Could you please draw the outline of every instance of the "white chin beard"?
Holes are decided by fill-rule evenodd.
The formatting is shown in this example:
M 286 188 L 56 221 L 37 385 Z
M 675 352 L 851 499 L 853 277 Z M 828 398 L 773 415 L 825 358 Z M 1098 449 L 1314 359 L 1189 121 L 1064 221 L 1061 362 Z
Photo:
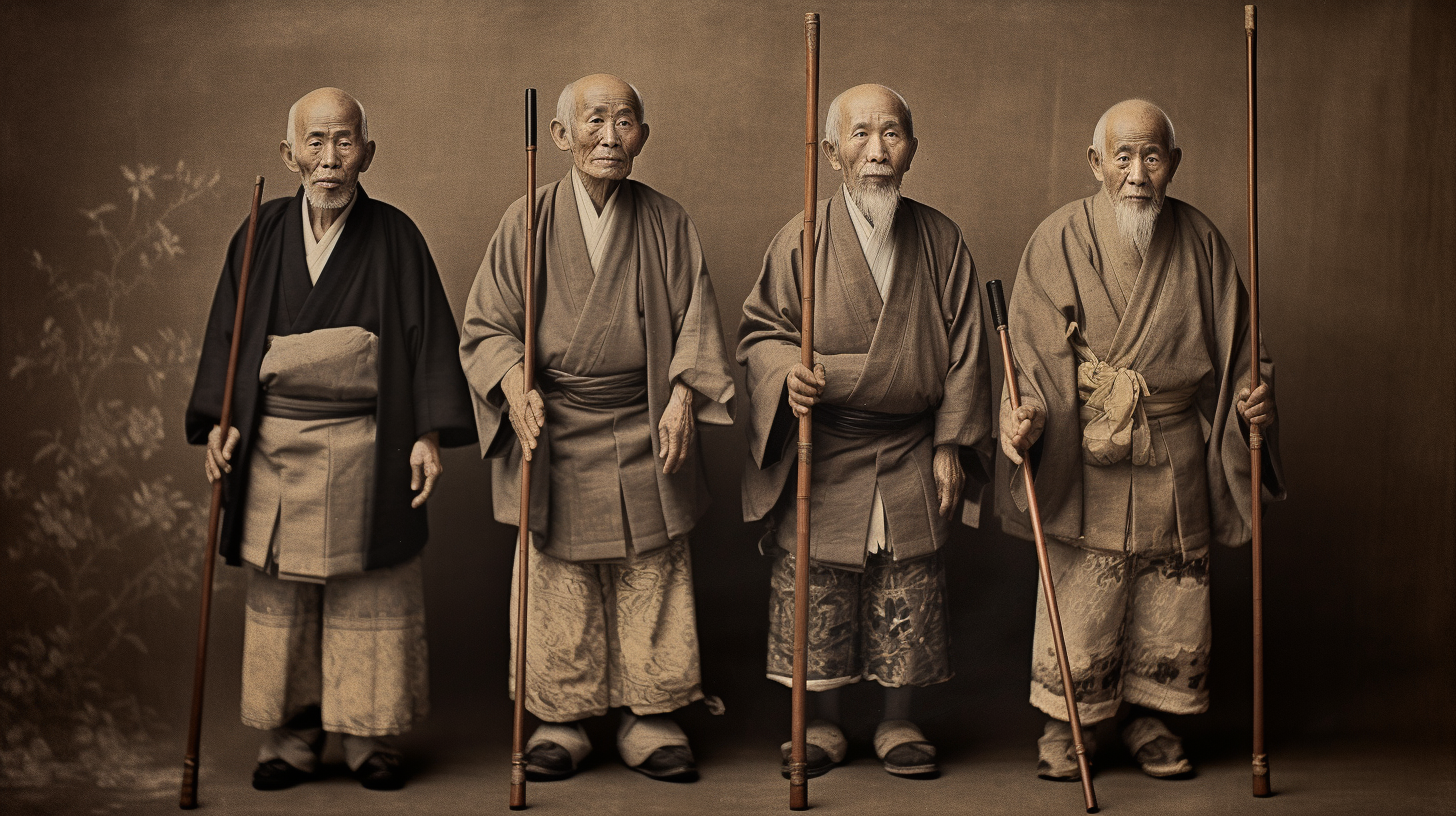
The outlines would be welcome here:
M 1106 194 L 1112 202 L 1119 233 L 1133 244 L 1140 256 L 1146 256 L 1149 249 L 1161 208 L 1162 200 L 1157 199 L 1145 204 L 1125 199 L 1116 198 L 1110 192 Z
M 868 184 L 862 181 L 849 188 L 850 196 L 861 213 L 877 232 L 888 229 L 893 221 L 901 196 L 898 186 Z
M 306 197 L 310 206 L 314 209 L 341 209 L 348 205 L 354 195 L 356 186 L 351 186 L 347 189 L 335 190 L 323 190 L 310 186 L 306 190 Z

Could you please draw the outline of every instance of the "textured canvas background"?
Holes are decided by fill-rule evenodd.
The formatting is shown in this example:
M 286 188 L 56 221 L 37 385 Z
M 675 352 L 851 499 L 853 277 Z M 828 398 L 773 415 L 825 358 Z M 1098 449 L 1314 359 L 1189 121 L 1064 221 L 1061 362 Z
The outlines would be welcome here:
M 363 182 L 371 194 L 410 213 L 427 237 L 458 315 L 498 217 L 523 191 L 520 89 L 540 88 L 544 123 L 563 84 L 593 70 L 616 72 L 642 89 L 653 129 L 636 176 L 679 200 L 697 221 L 730 336 L 768 239 L 800 209 L 803 107 L 801 3 L 649 2 L 360 3 L 328 10 L 261 0 L 244 3 L 8 3 L 0 14 L 0 360 L 8 370 L 48 334 L 57 288 L 33 268 L 33 252 L 64 260 L 72 281 L 103 267 L 85 210 L 114 200 L 113 225 L 126 225 L 140 167 L 185 167 L 219 180 L 169 221 L 176 250 L 109 320 L 142 337 L 167 329 L 199 336 L 226 242 L 244 216 L 253 175 L 267 175 L 270 198 L 296 189 L 276 155 L 289 103 L 312 88 L 336 84 L 363 100 L 379 154 Z M 1270 730 L 1274 743 L 1340 737 L 1424 737 L 1451 748 L 1456 478 L 1456 340 L 1449 319 L 1456 302 L 1456 25 L 1446 4 L 1274 1 L 1260 5 L 1261 257 L 1265 338 L 1279 365 L 1281 436 L 1291 499 L 1267 513 Z M 1240 2 L 823 2 L 822 105 L 848 85 L 873 80 L 899 89 L 913 106 L 921 147 L 904 189 L 960 223 L 982 276 L 1011 280 L 1028 235 L 1052 209 L 1095 188 L 1083 157 L 1097 116 L 1114 101 L 1140 95 L 1161 103 L 1173 118 L 1185 159 L 1170 191 L 1211 215 L 1241 259 L 1245 256 L 1243 9 Z M 426 565 L 436 715 L 418 742 L 449 747 L 509 721 L 505 688 L 507 592 L 512 531 L 488 518 L 488 469 L 468 450 L 451 452 L 435 499 Z M 1032 549 L 991 528 L 958 534 L 949 554 L 955 680 L 922 697 L 941 740 L 1029 744 L 1040 728 L 1025 699 L 1036 576 Z M 776 740 L 787 726 L 787 695 L 762 677 L 769 563 L 753 551 L 759 531 L 742 523 L 736 496 L 745 443 L 732 428 L 703 431 L 716 503 L 694 540 L 706 684 L 728 704 L 727 717 L 688 716 L 698 740 Z M 166 749 L 180 756 L 195 632 L 193 585 L 177 576 L 129 613 L 136 640 L 105 665 L 108 687 L 152 709 Z M 34 544 L 0 568 L 0 636 L 41 630 L 105 605 L 79 606 L 77 592 L 107 593 L 156 553 L 137 535 L 78 585 L 35 591 L 34 571 L 57 570 L 37 548 L 61 546 L 17 487 L 0 506 L 0 542 Z M 1237 737 L 1248 722 L 1248 551 L 1216 552 L 1214 709 L 1187 730 Z M 55 482 L 60 465 L 36 458 L 45 432 L 75 424 L 63 380 L 28 370 L 4 382 L 0 468 L 37 484 Z M 182 409 L 192 373 L 182 363 L 154 392 L 140 376 L 108 375 L 104 396 L 161 413 L 143 470 L 206 507 L 200 455 L 181 441 Z M 218 592 L 208 714 L 209 739 L 250 740 L 236 719 L 241 583 L 232 575 Z M 91 488 L 97 499 L 133 501 L 138 484 L 110 479 Z M 539 178 L 547 183 L 566 171 L 569 160 L 543 141 Z M 116 513 L 97 503 L 90 524 L 118 524 Z M 823 194 L 837 183 L 823 164 Z M 31 715 L 14 708 L 7 729 Z

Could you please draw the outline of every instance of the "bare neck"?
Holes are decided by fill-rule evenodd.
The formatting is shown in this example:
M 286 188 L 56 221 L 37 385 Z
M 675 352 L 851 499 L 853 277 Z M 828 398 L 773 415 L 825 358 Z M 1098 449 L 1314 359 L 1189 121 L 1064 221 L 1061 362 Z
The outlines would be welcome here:
M 600 179 L 578 171 L 578 176 L 598 214 L 602 212 L 605 205 L 619 184 L 620 180 L 610 179 Z
M 310 223 L 315 241 L 321 241 L 328 230 L 338 219 L 348 207 L 334 208 L 315 208 L 305 200 Z

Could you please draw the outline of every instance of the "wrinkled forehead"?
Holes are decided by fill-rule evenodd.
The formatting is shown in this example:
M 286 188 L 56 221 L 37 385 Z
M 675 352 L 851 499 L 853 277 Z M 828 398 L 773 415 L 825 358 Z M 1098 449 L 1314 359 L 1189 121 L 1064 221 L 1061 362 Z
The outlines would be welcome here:
M 1167 127 L 1163 118 L 1155 109 L 1141 108 L 1115 112 L 1108 118 L 1104 149 L 1115 150 L 1121 145 L 1136 146 L 1154 144 L 1166 150 L 1169 146 Z
M 358 106 L 352 100 L 335 97 L 323 97 L 307 100 L 300 104 L 296 116 L 296 136 L 303 136 L 315 132 L 330 132 L 335 130 L 344 129 L 357 133 L 360 129 L 362 117 Z
M 624 108 L 630 110 L 640 118 L 641 112 L 638 108 L 637 96 L 626 82 L 599 81 L 576 88 L 576 115 L 580 117 L 591 112 L 598 111 L 614 114 L 621 112 Z
M 881 125 L 892 122 L 903 126 L 906 119 L 906 112 L 900 100 L 892 94 L 879 89 L 868 89 L 845 99 L 841 128 L 853 128 L 857 125 L 864 124 Z

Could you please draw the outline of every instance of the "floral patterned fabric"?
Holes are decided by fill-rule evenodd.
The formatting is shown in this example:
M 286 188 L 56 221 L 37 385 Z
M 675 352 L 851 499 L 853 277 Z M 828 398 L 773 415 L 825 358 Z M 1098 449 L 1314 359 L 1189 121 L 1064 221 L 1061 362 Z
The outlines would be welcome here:
M 1176 714 L 1199 713 L 1208 708 L 1207 679 L 1211 639 L 1208 546 L 1189 551 L 1163 549 L 1156 554 L 1090 549 L 1048 539 L 1048 554 L 1081 722 L 1086 725 L 1112 717 L 1122 701 Z M 1067 720 L 1067 708 L 1042 592 L 1038 592 L 1030 702 L 1053 718 Z
M 864 680 L 874 680 L 887 687 L 924 686 L 948 680 L 954 675 L 949 665 L 945 599 L 945 574 L 942 556 L 938 550 L 927 556 L 906 561 L 895 561 L 883 552 L 868 557 L 863 573 L 814 564 L 810 568 L 810 601 L 807 688 L 817 692 Z M 771 581 L 767 676 L 787 686 L 791 682 L 793 659 L 794 583 L 795 555 L 776 549 Z
M 626 707 L 639 716 L 671 712 L 702 698 L 699 651 L 688 540 L 677 538 L 664 547 L 642 555 L 628 547 L 625 562 L 607 564 L 577 563 L 548 556 L 533 546 L 529 550 L 529 569 L 526 709 L 546 722 L 567 722 L 606 714 L 609 708 Z M 515 699 L 515 655 L 518 570 L 512 580 L 510 632 L 512 643 L 507 688 Z
M 420 559 L 416 557 L 398 566 L 328 580 L 324 585 L 279 579 L 249 568 L 242 680 L 242 722 L 259 729 L 277 729 L 311 706 L 319 706 L 324 730 L 365 737 L 401 734 L 428 713 L 428 666 Z

